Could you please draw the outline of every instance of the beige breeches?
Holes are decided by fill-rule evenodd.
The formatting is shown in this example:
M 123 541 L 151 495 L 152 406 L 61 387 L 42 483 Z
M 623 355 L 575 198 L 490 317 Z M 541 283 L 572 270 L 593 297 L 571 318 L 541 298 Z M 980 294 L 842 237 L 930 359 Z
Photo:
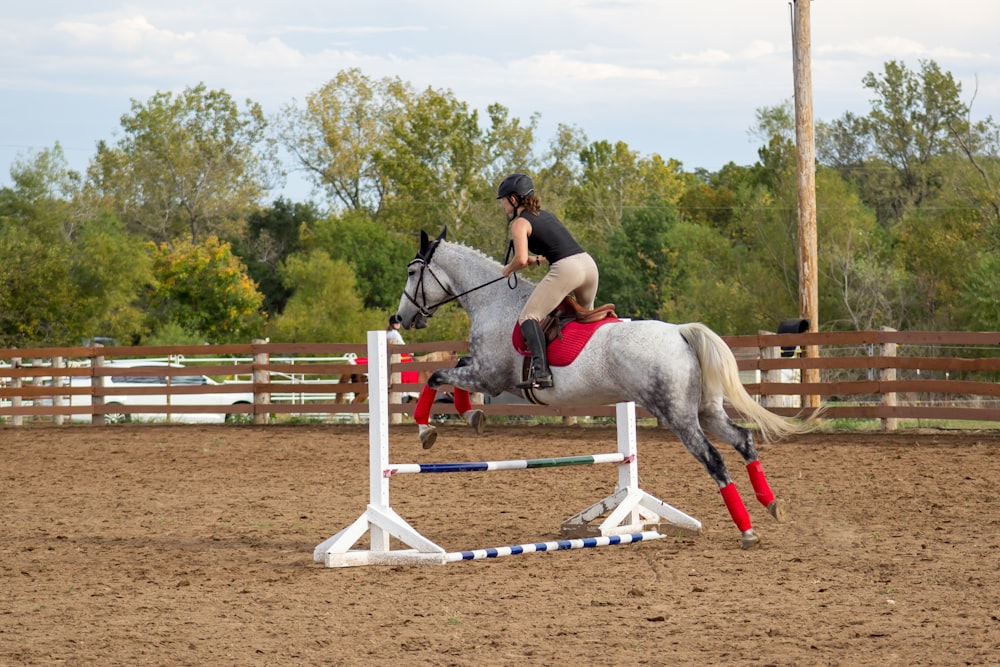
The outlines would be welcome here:
M 572 292 L 580 306 L 585 309 L 593 309 L 599 280 L 598 268 L 592 257 L 586 253 L 579 253 L 558 261 L 550 267 L 549 271 L 536 287 L 523 308 L 518 319 L 519 324 L 527 319 L 541 320 L 554 310 L 566 295 Z

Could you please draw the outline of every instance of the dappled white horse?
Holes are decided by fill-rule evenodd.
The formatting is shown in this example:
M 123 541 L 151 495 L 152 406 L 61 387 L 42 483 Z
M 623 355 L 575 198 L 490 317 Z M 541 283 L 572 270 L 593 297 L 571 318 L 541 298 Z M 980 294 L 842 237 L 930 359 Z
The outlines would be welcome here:
M 552 366 L 553 388 L 528 390 L 530 400 L 553 405 L 593 405 L 633 401 L 653 414 L 661 424 L 673 431 L 717 483 L 725 503 L 742 536 L 742 548 L 750 548 L 758 542 L 747 511 L 722 457 L 706 436 L 706 431 L 733 446 L 743 458 L 757 499 L 778 521 L 783 519 L 784 507 L 769 488 L 750 431 L 732 421 L 725 412 L 724 400 L 760 430 L 766 441 L 810 430 L 811 424 L 784 419 L 764 409 L 743 389 L 734 355 L 722 339 L 701 323 L 675 324 L 649 320 L 612 322 L 596 329 L 587 344 L 569 366 Z M 420 250 L 408 266 L 408 277 L 398 311 L 404 328 L 423 328 L 440 305 L 457 299 L 471 317 L 470 354 L 462 366 L 435 372 L 427 382 L 431 387 L 450 385 L 495 396 L 505 391 L 524 395 L 515 385 L 522 381 L 523 356 L 511 344 L 518 313 L 534 287 L 525 280 L 507 281 L 501 277 L 502 265 L 476 249 L 446 241 L 444 230 L 435 241 L 422 231 Z

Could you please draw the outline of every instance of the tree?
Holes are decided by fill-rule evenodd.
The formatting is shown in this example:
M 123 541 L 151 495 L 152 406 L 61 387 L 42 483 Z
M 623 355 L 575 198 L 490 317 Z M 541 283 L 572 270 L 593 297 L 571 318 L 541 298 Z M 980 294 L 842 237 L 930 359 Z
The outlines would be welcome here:
M 277 164 L 273 146 L 265 134 L 267 124 L 260 106 L 248 99 L 243 110 L 223 90 L 208 90 L 203 83 L 174 96 L 171 92 L 159 92 L 143 104 L 133 99 L 131 112 L 120 119 L 124 135 L 114 146 L 101 142 L 88 170 L 88 193 L 111 208 L 134 231 L 159 243 L 168 243 L 184 236 L 195 245 L 210 234 L 232 236 L 230 228 L 250 205 L 261 199 L 276 176 L 273 166 Z
M 366 330 L 385 327 L 385 321 L 375 322 L 377 314 L 365 310 L 356 289 L 356 282 L 353 272 L 346 262 L 332 259 L 324 250 L 315 249 L 290 256 L 282 265 L 281 275 L 292 294 L 283 312 L 271 321 L 269 336 L 276 341 L 349 342 L 364 341 Z
M 759 271 L 744 247 L 732 245 L 727 239 L 708 227 L 681 221 L 671 227 L 664 240 L 672 260 L 668 282 L 660 287 L 662 299 L 657 316 L 661 319 L 674 322 L 701 321 L 721 334 L 742 333 L 768 327 L 778 313 L 789 312 L 783 309 L 781 294 L 766 294 L 764 301 L 760 299 L 761 287 L 767 285 L 766 274 Z
M 75 289 L 71 308 L 72 318 L 80 320 L 74 339 L 89 338 L 99 335 L 111 337 L 123 343 L 131 343 L 143 334 L 145 322 L 142 300 L 143 289 L 153 281 L 151 261 L 140 240 L 126 233 L 123 224 L 108 211 L 77 224 L 71 247 L 71 260 L 69 264 L 69 278 Z
M 275 314 L 282 311 L 291 293 L 279 277 L 279 268 L 288 256 L 302 249 L 302 235 L 309 237 L 316 229 L 319 213 L 313 203 L 295 203 L 280 197 L 270 207 L 252 212 L 248 215 L 246 234 L 230 239 L 234 252 L 246 264 L 249 276 L 256 283 L 264 298 L 263 308 L 266 313 Z
M 971 118 L 972 102 L 968 107 L 968 116 L 964 119 L 964 123 L 954 122 L 950 125 L 950 129 L 960 150 L 966 157 L 975 176 L 971 181 L 963 183 L 962 194 L 982 208 L 984 221 L 992 221 L 994 231 L 990 239 L 990 248 L 1000 249 L 1000 169 L 1000 126 L 990 117 L 974 122 Z
M 820 276 L 820 312 L 825 314 L 824 328 L 876 329 L 881 326 L 905 327 L 914 311 L 913 290 L 900 255 L 893 252 L 891 236 L 877 222 L 875 215 L 861 200 L 853 186 L 842 179 L 836 170 L 820 167 L 816 174 L 817 200 L 818 261 Z
M 649 197 L 656 197 L 665 202 L 677 203 L 684 190 L 684 181 L 680 174 L 681 164 L 675 160 L 664 161 L 657 153 L 643 158 L 624 142 L 597 141 L 590 144 L 579 154 L 580 177 L 566 205 L 566 218 L 587 248 L 597 249 L 606 244 L 612 231 L 620 227 L 626 212 L 629 208 L 642 206 Z
M 587 136 L 580 128 L 559 124 L 546 152 L 542 158 L 542 166 L 534 180 L 543 198 L 544 206 L 561 218 L 566 218 L 565 210 L 572 197 L 574 188 L 581 177 L 582 167 L 580 156 L 585 150 L 588 144 Z
M 630 149 L 625 142 L 596 141 L 588 145 L 578 156 L 581 166 L 581 177 L 567 206 L 566 215 L 576 225 L 583 240 L 591 246 L 599 246 L 611 231 L 620 226 L 626 205 L 635 202 L 641 189 L 639 180 L 638 153 Z
M 537 114 L 524 121 L 512 116 L 506 107 L 493 103 L 486 110 L 487 123 L 483 126 L 479 114 L 449 91 L 429 88 L 419 92 L 398 79 L 372 80 L 356 68 L 342 71 L 324 87 L 309 96 L 302 108 L 292 105 L 284 108 L 280 138 L 332 204 L 334 216 L 362 213 L 395 233 L 414 234 L 422 229 L 438 230 L 447 224 L 451 238 L 482 247 L 499 247 L 505 234 L 495 223 L 498 214 L 492 194 L 501 177 L 512 171 L 533 171 L 536 164 L 533 151 Z
M 0 191 L 0 256 L 6 260 L 0 263 L 0 343 L 8 345 L 77 345 L 84 338 L 102 335 L 129 341 L 141 331 L 141 314 L 137 302 L 142 286 L 149 282 L 148 262 L 138 242 L 124 233 L 123 224 L 107 212 L 88 213 L 70 199 L 79 189 L 78 177 L 66 168 L 59 146 L 16 162 L 11 171 L 14 187 Z
M 58 200 L 67 201 L 79 194 L 81 186 L 81 177 L 79 173 L 69 169 L 64 152 L 60 144 L 56 142 L 52 148 L 39 151 L 32 156 L 15 159 L 10 171 L 15 195 L 26 203 L 35 204 L 45 201 L 53 202 Z
M 997 297 L 1000 292 L 1000 252 L 991 252 L 982 255 L 977 262 L 968 268 L 964 283 L 958 297 L 956 324 L 966 330 L 993 331 L 1000 331 L 1000 301 Z
M 309 174 L 317 188 L 324 192 L 336 211 L 363 211 L 374 217 L 378 216 L 383 207 L 389 184 L 375 157 L 384 151 L 395 126 L 414 96 L 411 86 L 397 78 L 387 78 L 374 82 L 355 67 L 340 72 L 320 89 L 307 96 L 304 108 L 299 108 L 294 103 L 285 107 L 279 129 L 281 141 L 297 159 L 299 167 Z
M 429 88 L 416 97 L 396 123 L 384 153 L 377 156 L 377 162 L 391 184 L 391 213 L 388 226 L 395 231 L 406 233 L 448 225 L 455 238 L 461 238 L 473 204 L 485 192 L 483 174 L 489 160 L 480 128 L 478 113 L 459 100 L 449 91 L 440 91 Z
M 820 124 L 817 133 L 818 155 L 821 163 L 836 168 L 846 180 L 855 184 L 867 203 L 875 209 L 881 224 L 888 226 L 940 189 L 941 169 L 934 159 L 957 151 L 954 129 L 962 127 L 969 108 L 960 100 L 961 86 L 949 73 L 942 72 L 934 61 L 921 60 L 919 72 L 912 71 L 899 61 L 888 61 L 880 75 L 868 72 L 862 84 L 874 94 L 871 111 L 864 117 L 848 114 L 831 124 Z
M 405 284 L 407 263 L 413 258 L 416 246 L 408 237 L 389 231 L 359 211 L 317 221 L 315 228 L 304 244 L 307 250 L 321 250 L 333 260 L 344 262 L 351 267 L 363 308 L 394 313 L 398 306 L 401 288 Z
M 263 297 L 247 274 L 246 268 L 232 252 L 231 246 L 211 235 L 201 245 L 179 240 L 172 246 L 165 243 L 159 245 L 149 244 L 155 280 L 147 297 L 146 309 L 151 321 L 149 328 L 153 332 L 171 323 L 209 343 L 244 342 L 261 334 L 263 323 L 261 308 Z
M 676 250 L 670 247 L 668 237 L 671 228 L 680 222 L 676 206 L 652 197 L 644 206 L 626 212 L 620 228 L 613 230 L 606 250 L 594 251 L 595 259 L 601 269 L 600 300 L 614 302 L 618 314 L 634 318 L 649 319 L 657 317 L 663 302 L 672 296 L 663 292 L 669 288 L 676 269 Z

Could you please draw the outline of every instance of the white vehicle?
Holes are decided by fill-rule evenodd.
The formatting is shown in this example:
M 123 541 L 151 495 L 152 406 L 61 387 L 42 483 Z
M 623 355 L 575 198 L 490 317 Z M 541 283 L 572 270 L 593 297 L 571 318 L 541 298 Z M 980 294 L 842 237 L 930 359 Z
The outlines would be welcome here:
M 149 375 L 109 375 L 104 378 L 104 388 L 141 388 L 177 386 L 216 386 L 220 383 L 202 374 L 161 376 L 155 369 L 168 367 L 177 368 L 182 364 L 140 359 L 106 361 L 104 368 L 121 368 L 150 367 Z M 252 392 L 230 392 L 222 393 L 158 394 L 154 393 L 111 395 L 104 397 L 105 406 L 119 405 L 126 406 L 167 406 L 183 406 L 228 406 L 238 404 L 252 404 L 254 399 Z M 105 418 L 106 423 L 117 423 L 131 421 L 150 421 L 188 423 L 220 423 L 248 418 L 242 414 L 210 413 L 195 412 L 189 413 L 145 413 L 129 414 L 111 412 Z M 70 395 L 63 398 L 63 405 L 82 406 L 91 406 L 90 395 Z M 69 387 L 89 387 L 92 382 L 90 377 L 71 377 Z M 71 416 L 73 421 L 90 421 L 90 414 L 75 414 Z

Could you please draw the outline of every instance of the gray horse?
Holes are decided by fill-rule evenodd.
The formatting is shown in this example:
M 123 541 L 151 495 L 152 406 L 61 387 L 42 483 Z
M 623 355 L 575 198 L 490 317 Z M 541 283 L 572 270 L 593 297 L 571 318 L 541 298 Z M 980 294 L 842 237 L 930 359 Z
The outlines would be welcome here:
M 743 458 L 757 499 L 779 522 L 784 519 L 785 507 L 769 488 L 750 431 L 731 420 L 724 409 L 724 400 L 758 429 L 767 441 L 810 430 L 811 423 L 787 420 L 764 409 L 742 387 L 734 354 L 720 337 L 701 323 L 675 324 L 649 320 L 612 323 L 599 327 L 571 365 L 552 368 L 554 387 L 532 390 L 534 401 L 554 405 L 596 405 L 632 401 L 648 410 L 662 425 L 672 430 L 718 485 L 731 516 L 742 534 L 742 548 L 752 548 L 759 540 L 721 455 L 708 439 L 705 431 L 732 445 Z M 500 264 L 474 248 L 446 241 L 446 230 L 433 241 L 422 231 L 420 249 L 409 265 L 407 281 L 398 312 L 404 328 L 423 328 L 440 305 L 457 299 L 471 318 L 470 355 L 463 366 L 436 371 L 427 382 L 433 388 L 450 385 L 496 397 L 504 391 L 521 394 L 515 385 L 522 380 L 523 356 L 514 349 L 511 338 L 519 311 L 534 287 L 525 280 L 503 281 Z

